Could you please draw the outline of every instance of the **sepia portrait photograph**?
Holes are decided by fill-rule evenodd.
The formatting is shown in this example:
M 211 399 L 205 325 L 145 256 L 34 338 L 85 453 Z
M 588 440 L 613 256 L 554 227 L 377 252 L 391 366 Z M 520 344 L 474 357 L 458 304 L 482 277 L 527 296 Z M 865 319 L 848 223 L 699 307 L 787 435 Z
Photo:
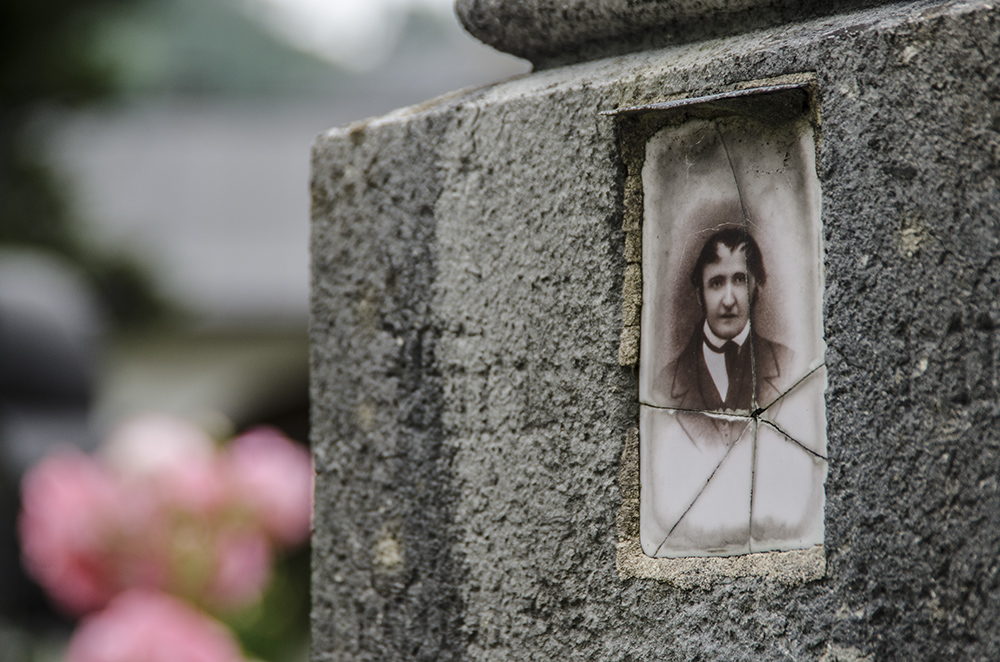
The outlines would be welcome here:
M 640 422 L 640 536 L 644 552 L 651 556 L 705 556 L 806 548 L 822 543 L 823 483 L 826 471 L 822 306 L 821 197 L 815 166 L 814 126 L 804 117 L 780 123 L 734 114 L 669 124 L 648 139 L 642 171 L 643 207 L 642 245 L 643 295 L 639 370 Z

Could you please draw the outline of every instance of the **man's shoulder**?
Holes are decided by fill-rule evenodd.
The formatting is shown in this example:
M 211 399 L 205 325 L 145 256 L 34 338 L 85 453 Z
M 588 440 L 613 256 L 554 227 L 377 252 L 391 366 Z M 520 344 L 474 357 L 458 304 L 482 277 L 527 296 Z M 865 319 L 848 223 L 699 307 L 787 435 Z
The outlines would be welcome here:
M 764 406 L 774 401 L 783 392 L 791 386 L 792 370 L 795 356 L 794 351 L 782 343 L 754 334 L 755 370 L 757 374 L 757 400 Z
M 760 366 L 766 366 L 771 365 L 778 368 L 788 365 L 792 360 L 794 356 L 794 352 L 787 346 L 781 343 L 767 338 L 761 335 L 754 333 L 753 338 L 753 345 L 756 363 Z
M 677 354 L 668 366 L 676 366 L 697 361 L 701 350 L 703 340 L 703 336 L 699 329 L 695 331 L 679 354 Z
M 696 331 L 682 350 L 667 365 L 660 373 L 660 383 L 669 397 L 673 406 L 681 406 L 686 400 L 686 396 L 697 391 L 697 382 L 701 357 L 701 336 L 700 331 Z

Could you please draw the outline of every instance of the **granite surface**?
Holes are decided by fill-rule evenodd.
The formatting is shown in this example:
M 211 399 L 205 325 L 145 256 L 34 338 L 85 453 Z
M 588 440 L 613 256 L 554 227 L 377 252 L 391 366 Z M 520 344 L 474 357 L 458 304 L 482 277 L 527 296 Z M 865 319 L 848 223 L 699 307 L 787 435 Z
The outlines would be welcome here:
M 502 51 L 526 58 L 541 68 L 577 61 L 727 36 L 813 18 L 886 4 L 886 0 L 829 0 L 822 2 L 807 0 L 455 0 L 455 11 L 463 26 L 476 38 Z
M 559 67 L 330 131 L 315 143 L 313 175 L 312 416 L 316 471 L 313 660 L 984 660 L 1000 658 L 1000 246 L 1000 10 L 993 1 L 896 4 L 707 42 Z M 729 89 L 745 82 L 814 71 L 820 107 L 819 173 L 823 194 L 828 445 L 823 576 L 790 582 L 759 569 L 697 582 L 623 576 L 616 569 L 623 487 L 619 480 L 626 435 L 638 423 L 637 374 L 618 362 L 625 274 L 624 181 L 616 121 L 601 111 Z

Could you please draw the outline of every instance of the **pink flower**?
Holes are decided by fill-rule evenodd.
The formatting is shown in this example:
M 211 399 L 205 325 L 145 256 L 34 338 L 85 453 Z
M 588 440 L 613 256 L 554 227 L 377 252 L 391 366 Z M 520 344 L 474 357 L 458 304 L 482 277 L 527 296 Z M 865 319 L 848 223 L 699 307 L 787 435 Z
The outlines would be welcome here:
M 163 508 L 185 512 L 198 517 L 207 519 L 217 516 L 221 510 L 230 505 L 232 496 L 226 482 L 224 468 L 217 458 L 213 457 L 203 461 L 193 461 L 186 465 L 174 467 L 169 471 L 150 477 L 148 484 L 145 488 L 159 500 Z
M 217 450 L 209 438 L 188 423 L 161 416 L 145 416 L 121 426 L 101 453 L 105 464 L 73 451 L 46 460 L 25 477 L 20 529 L 26 566 L 58 603 L 76 615 L 100 609 L 120 591 L 138 588 L 161 590 L 199 604 L 222 608 L 242 607 L 259 599 L 268 582 L 275 549 L 300 543 L 309 535 L 312 494 L 312 470 L 308 452 L 275 430 L 260 428 L 239 437 L 224 451 Z
M 99 464 L 79 452 L 66 450 L 46 459 L 25 476 L 22 486 L 22 511 L 19 522 L 19 529 L 26 568 L 61 606 L 73 614 L 80 614 L 102 607 L 116 592 L 113 563 L 107 551 L 106 540 L 116 532 L 122 495 L 112 477 Z
M 67 650 L 66 662 L 243 662 L 244 659 L 234 638 L 221 624 L 177 599 L 153 591 L 131 590 L 115 598 L 104 611 L 86 619 L 72 637 Z
M 206 515 L 223 506 L 227 496 L 216 447 L 212 439 L 200 428 L 188 421 L 163 414 L 154 413 L 134 417 L 119 425 L 102 445 L 101 456 L 123 481 L 152 498 L 158 498 L 168 506 Z
M 260 598 L 263 590 L 270 578 L 271 565 L 273 560 L 270 543 L 262 534 L 220 535 L 215 544 L 216 561 L 212 580 L 206 591 L 209 601 L 213 604 L 225 607 L 237 607 L 253 603 Z
M 250 506 L 268 534 L 280 545 L 292 546 L 302 542 L 309 536 L 311 519 L 313 472 L 308 451 L 288 439 L 278 431 L 270 428 L 256 428 L 235 439 L 227 450 L 228 467 L 238 498 Z
M 201 428 L 185 420 L 164 414 L 152 413 L 134 417 L 117 426 L 102 446 L 102 454 L 110 466 L 122 476 L 143 479 L 194 464 L 198 465 L 210 462 L 215 453 L 214 441 Z

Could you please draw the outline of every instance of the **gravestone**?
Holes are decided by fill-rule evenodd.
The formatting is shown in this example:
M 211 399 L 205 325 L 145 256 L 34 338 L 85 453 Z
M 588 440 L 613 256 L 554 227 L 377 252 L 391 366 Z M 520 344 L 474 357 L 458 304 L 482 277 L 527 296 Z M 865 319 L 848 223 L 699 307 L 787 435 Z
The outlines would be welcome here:
M 315 142 L 312 181 L 312 436 L 317 473 L 313 549 L 313 656 L 314 660 L 1000 660 L 1000 11 L 995 2 L 770 2 L 587 2 L 458 0 L 456 10 L 468 29 L 486 43 L 533 60 L 535 73 L 329 131 Z

